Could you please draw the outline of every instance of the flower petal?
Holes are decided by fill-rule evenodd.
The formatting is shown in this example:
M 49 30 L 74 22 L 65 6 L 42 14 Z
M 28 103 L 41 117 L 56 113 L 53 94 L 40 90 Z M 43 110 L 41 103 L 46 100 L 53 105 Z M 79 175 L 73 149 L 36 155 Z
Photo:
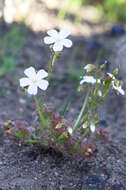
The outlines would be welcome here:
M 63 43 L 61 42 L 56 42 L 53 47 L 53 50 L 56 52 L 64 50 L 63 49 Z
M 94 77 L 90 76 L 84 76 L 82 80 L 80 81 L 80 85 L 84 83 L 85 82 L 94 84 L 95 82 L 96 84 L 96 79 Z
M 81 85 L 86 81 L 84 79 L 80 81 L 80 85 Z
M 47 33 L 48 35 L 52 37 L 56 37 L 58 34 L 58 32 L 56 30 L 52 29 L 53 30 L 49 30 Z
M 92 83 L 92 84 L 96 83 L 96 79 L 92 76 L 83 76 L 83 78 L 80 82 L 80 86 L 81 85 L 86 82 L 87 83 Z M 100 79 L 97 79 L 97 83 L 100 83 Z
M 37 93 L 37 85 L 35 84 L 33 84 L 29 86 L 27 90 L 29 94 L 34 95 L 38 94 Z
M 68 39 L 63 39 L 65 40 L 62 40 L 64 46 L 68 48 L 70 48 L 72 45 L 72 41 Z
M 70 31 L 66 29 L 61 29 L 59 33 L 63 38 L 65 38 L 69 36 L 70 35 Z
M 108 74 L 110 78 L 115 79 L 115 76 L 113 74 L 109 73 L 106 74 Z
M 31 81 L 29 78 L 22 78 L 18 81 L 20 81 L 20 85 L 21 87 L 25 87 L 31 85 L 32 82 Z
M 44 43 L 47 44 L 51 44 L 55 42 L 55 37 L 48 37 L 48 36 L 44 38 Z
M 36 76 L 38 81 L 39 80 L 40 80 L 48 76 L 48 73 L 44 70 L 43 69 L 38 71 Z
M 36 72 L 34 68 L 32 67 L 28 67 L 30 68 L 25 69 L 25 72 L 24 70 L 25 75 L 29 77 L 30 78 L 35 78 L 36 76 Z
M 121 95 L 125 95 L 125 91 L 120 87 L 119 86 L 118 91 Z
M 125 95 L 125 91 L 123 90 L 121 86 L 116 86 L 114 83 L 114 81 L 112 81 L 112 85 L 114 89 L 120 93 L 121 95 Z
M 39 80 L 37 84 L 40 89 L 45 91 L 47 88 L 49 84 L 47 80 L 40 80 L 40 82 Z

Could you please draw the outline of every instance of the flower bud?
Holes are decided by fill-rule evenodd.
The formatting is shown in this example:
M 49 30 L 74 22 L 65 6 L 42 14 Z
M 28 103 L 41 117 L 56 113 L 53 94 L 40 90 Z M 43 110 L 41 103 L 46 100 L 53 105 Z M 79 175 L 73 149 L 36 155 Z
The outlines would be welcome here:
M 100 67 L 101 70 L 104 70 L 105 66 L 105 64 L 102 64 Z
M 118 68 L 117 68 L 113 71 L 113 75 L 117 75 L 118 73 Z
M 83 68 L 88 72 L 95 72 L 96 70 L 96 66 L 92 64 L 88 64 Z
M 82 126 L 83 130 L 84 129 L 88 127 L 88 122 L 86 121 Z

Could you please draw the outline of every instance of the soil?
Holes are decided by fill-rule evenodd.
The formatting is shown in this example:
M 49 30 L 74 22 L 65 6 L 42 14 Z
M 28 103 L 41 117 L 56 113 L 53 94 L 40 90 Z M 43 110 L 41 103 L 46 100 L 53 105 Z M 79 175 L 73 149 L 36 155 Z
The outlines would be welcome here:
M 99 144 L 97 150 L 95 157 L 78 160 L 67 159 L 51 150 L 47 148 L 38 149 L 37 147 L 22 143 L 13 143 L 9 137 L 2 130 L 3 123 L 8 120 L 27 120 L 30 124 L 33 117 L 33 112 L 35 108 L 32 102 L 32 97 L 29 97 L 23 93 L 16 82 L 19 78 L 23 76 L 23 70 L 31 65 L 35 66 L 38 69 L 43 68 L 47 70 L 48 69 L 49 57 L 50 54 L 48 46 L 44 45 L 42 39 L 45 34 L 45 28 L 39 33 L 35 33 L 28 27 L 28 38 L 25 44 L 19 53 L 18 66 L 16 70 L 1 77 L 0 87 L 1 93 L 6 88 L 6 93 L 0 95 L 0 122 L 1 126 L 0 133 L 0 190 L 102 190 L 126 190 L 126 119 L 125 115 L 126 111 L 126 97 L 117 96 L 112 93 L 108 96 L 105 102 L 98 108 L 99 115 L 102 121 L 101 124 L 102 128 L 109 132 L 111 141 L 108 143 Z M 78 51 L 74 58 L 74 65 L 81 67 L 88 63 L 95 62 L 101 49 L 101 57 L 98 61 L 98 64 L 105 59 L 111 60 L 112 64 L 107 70 L 111 72 L 112 68 L 118 64 L 120 64 L 121 68 L 118 76 L 124 80 L 124 89 L 126 89 L 125 81 L 126 83 L 125 55 L 123 46 L 126 39 L 126 35 L 113 37 L 111 34 L 111 29 L 104 33 L 94 33 L 89 37 L 87 37 L 84 32 L 82 36 L 80 36 L 79 27 L 78 29 L 75 25 L 76 35 L 71 37 L 75 47 L 78 47 Z M 54 106 L 56 111 L 58 110 L 65 99 L 73 96 L 72 102 L 68 112 L 67 110 L 66 118 L 74 119 L 81 107 L 82 97 L 78 94 L 73 93 L 76 86 L 76 75 L 71 80 L 71 75 L 65 72 L 71 59 L 74 48 L 72 48 L 64 51 L 61 58 L 55 68 L 50 87 L 47 92 L 46 102 L 48 106 Z M 0 42 L 3 35 L 12 27 L 19 24 L 15 23 L 10 26 L 5 25 L 1 20 L 0 27 Z M 119 52 L 122 53 L 119 59 Z M 23 23 L 21 26 L 24 27 Z

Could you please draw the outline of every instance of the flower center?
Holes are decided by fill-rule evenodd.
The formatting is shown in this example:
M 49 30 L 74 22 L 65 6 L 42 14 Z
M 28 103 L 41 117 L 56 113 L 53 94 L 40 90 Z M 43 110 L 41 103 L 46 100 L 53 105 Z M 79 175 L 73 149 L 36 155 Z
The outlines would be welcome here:
M 37 81 L 36 77 L 35 79 L 34 77 L 32 80 L 33 83 L 36 83 Z
M 61 41 L 63 38 L 59 33 L 56 40 L 57 41 Z

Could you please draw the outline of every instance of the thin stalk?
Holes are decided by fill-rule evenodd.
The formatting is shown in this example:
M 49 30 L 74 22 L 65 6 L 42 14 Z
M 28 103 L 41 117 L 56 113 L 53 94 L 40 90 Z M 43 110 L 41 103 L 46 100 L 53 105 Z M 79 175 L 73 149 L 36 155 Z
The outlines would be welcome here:
M 99 104 L 103 101 L 110 89 L 109 88 L 107 89 L 106 90 L 103 94 L 98 100 L 98 101 L 91 106 L 90 111 L 94 110 Z
M 102 96 L 98 99 L 96 103 L 93 102 L 93 103 L 90 107 L 88 111 L 88 113 L 89 115 L 91 111 L 92 111 L 103 101 L 110 89 L 110 87 L 108 87 L 104 92 Z M 81 120 L 81 126 L 83 124 L 87 115 Z
M 51 58 L 49 68 L 47 80 L 49 81 L 51 76 L 51 74 L 53 70 L 54 66 L 56 62 L 56 54 L 54 53 Z M 43 114 L 44 109 L 44 105 L 46 93 L 46 91 L 44 91 L 41 98 L 41 108 Z
M 44 117 L 43 116 L 39 106 L 38 100 L 37 99 L 35 95 L 34 98 L 35 105 L 39 114 L 40 119 L 40 123 L 41 123 L 45 126 L 46 126 L 46 122 Z
M 55 52 L 52 56 L 49 67 L 48 75 L 47 79 L 50 80 L 51 74 L 53 70 L 54 66 L 56 62 L 56 55 Z
M 73 130 L 74 131 L 75 131 L 79 124 L 82 116 L 85 110 L 86 106 L 88 102 L 88 98 L 90 93 L 90 88 L 88 88 L 88 91 L 85 99 L 82 107 L 77 119 L 74 125 Z
M 75 145 L 74 146 L 76 150 L 79 144 L 82 140 L 88 133 L 89 132 L 89 128 L 88 128 L 86 129 L 85 130 L 85 131 L 83 135 L 81 137 L 76 143 Z

